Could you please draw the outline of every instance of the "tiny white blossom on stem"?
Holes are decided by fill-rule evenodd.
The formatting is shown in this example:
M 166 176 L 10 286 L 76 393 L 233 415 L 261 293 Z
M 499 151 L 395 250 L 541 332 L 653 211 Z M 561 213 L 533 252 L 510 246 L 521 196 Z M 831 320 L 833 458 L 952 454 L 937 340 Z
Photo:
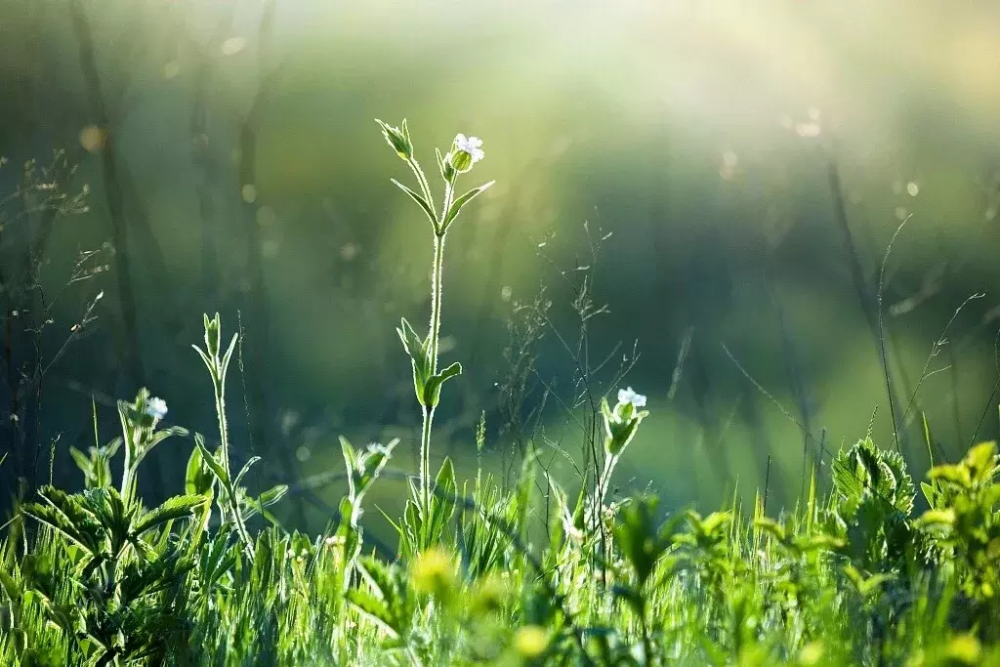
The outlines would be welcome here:
M 166 415 L 168 410 L 166 402 L 163 399 L 155 397 L 151 397 L 146 403 L 145 410 L 146 414 L 157 420 L 162 420 Z
M 456 150 L 467 152 L 471 157 L 473 164 L 484 158 L 484 153 L 481 148 L 483 141 L 476 137 L 467 137 L 463 134 L 458 134 L 455 139 L 454 143 Z
M 626 404 L 631 403 L 634 408 L 641 408 L 646 406 L 647 401 L 647 397 L 634 391 L 631 387 L 626 387 L 628 388 L 618 390 L 618 404 Z

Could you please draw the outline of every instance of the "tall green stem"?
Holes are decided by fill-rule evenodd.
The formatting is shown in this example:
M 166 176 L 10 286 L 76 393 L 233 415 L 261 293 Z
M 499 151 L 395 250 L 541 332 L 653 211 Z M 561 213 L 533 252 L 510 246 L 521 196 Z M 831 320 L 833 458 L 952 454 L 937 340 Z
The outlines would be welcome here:
M 253 542 L 246 527 L 239 505 L 236 488 L 233 484 L 229 454 L 228 431 L 225 408 L 224 385 L 225 369 L 217 366 L 215 382 L 215 396 L 220 438 L 221 456 L 221 465 L 226 473 L 227 483 L 224 492 L 228 498 L 233 519 L 240 539 L 244 542 L 247 553 L 253 560 L 255 553 Z
M 445 233 L 435 234 L 434 243 L 434 254 L 432 278 L 432 291 L 431 318 L 429 327 L 431 343 L 431 374 L 437 373 L 441 323 L 443 273 L 445 238 Z
M 215 397 L 222 456 L 221 464 L 227 475 L 231 476 L 229 457 L 228 436 L 227 420 L 225 414 L 225 408 L 224 389 L 221 378 L 216 382 L 215 393 Z
M 133 495 L 134 485 L 132 481 L 132 468 L 133 466 L 131 453 L 132 443 L 126 443 L 124 459 L 123 476 L 120 494 L 126 506 L 130 505 Z
M 432 270 L 431 301 L 431 315 L 429 329 L 431 374 L 437 374 L 440 338 L 443 289 L 443 275 L 446 234 L 444 223 L 454 198 L 454 182 L 446 183 L 442 212 L 434 224 L 434 250 Z M 429 516 L 431 487 L 430 474 L 430 443 L 434 413 L 434 407 L 424 405 L 423 410 L 423 419 L 421 437 L 420 466 L 421 500 L 425 516 Z M 422 188 L 425 188 L 425 182 L 422 178 L 422 172 L 417 168 L 413 170 L 419 175 Z
M 597 507 L 599 512 L 607 493 L 607 492 L 614 469 L 616 467 L 619 457 L 607 454 L 605 460 L 604 470 L 598 479 L 597 488 Z
M 443 293 L 442 288 L 445 239 L 445 234 L 435 231 L 434 242 L 434 254 L 432 271 L 431 316 L 429 331 L 430 343 L 431 373 L 437 373 L 441 321 L 442 299 Z M 434 407 L 424 405 L 421 445 L 420 475 L 421 483 L 422 501 L 425 512 L 429 512 L 430 504 L 430 442 L 434 412 Z
M 423 406 L 423 420 L 421 442 L 420 465 L 421 500 L 423 511 L 429 516 L 430 492 L 430 441 L 434 412 L 434 408 Z

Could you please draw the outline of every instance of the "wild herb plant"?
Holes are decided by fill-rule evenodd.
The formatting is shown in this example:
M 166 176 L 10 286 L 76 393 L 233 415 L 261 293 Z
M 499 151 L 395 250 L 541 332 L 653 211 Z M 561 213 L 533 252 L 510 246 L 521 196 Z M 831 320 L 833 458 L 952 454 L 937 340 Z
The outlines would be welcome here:
M 435 520 L 440 516 L 433 516 L 430 473 L 430 451 L 434 414 L 439 402 L 443 382 L 462 374 L 462 365 L 457 361 L 439 370 L 439 350 L 441 333 L 445 244 L 448 231 L 466 205 L 493 185 L 492 181 L 456 196 L 459 177 L 471 171 L 484 156 L 481 139 L 460 134 L 456 136 L 449 151 L 443 157 L 439 149 L 435 149 L 439 173 L 444 185 L 444 193 L 439 213 L 427 178 L 415 155 L 406 119 L 398 128 L 377 120 L 387 142 L 412 171 L 418 184 L 419 193 L 392 178 L 393 183 L 418 205 L 430 223 L 433 251 L 431 270 L 431 312 L 427 336 L 420 336 L 404 317 L 397 332 L 411 361 L 415 394 L 422 411 L 422 423 L 420 447 L 419 491 L 413 493 L 414 509 L 407 511 L 407 529 L 414 532 L 418 546 L 422 547 L 436 540 Z M 447 458 L 438 477 L 443 482 L 453 484 L 454 476 Z
M 109 446 L 94 445 L 89 458 L 79 453 L 76 457 L 88 487 L 83 493 L 69 494 L 53 487 L 42 487 L 38 501 L 24 504 L 19 511 L 51 530 L 41 540 L 51 548 L 37 557 L 26 557 L 20 564 L 26 590 L 45 612 L 49 623 L 66 635 L 66 657 L 96 665 L 166 660 L 171 632 L 178 630 L 182 621 L 173 611 L 169 593 L 183 582 L 185 574 L 193 565 L 183 543 L 169 539 L 173 522 L 193 516 L 196 510 L 209 502 L 207 496 L 196 494 L 172 497 L 155 509 L 145 510 L 137 499 L 135 474 L 142 460 L 157 443 L 185 432 L 177 428 L 158 428 L 166 410 L 165 403 L 142 390 L 133 403 L 120 402 L 119 409 L 123 435 Z M 112 485 L 107 465 L 123 441 L 125 452 L 120 491 Z M 6 588 L 18 589 L 15 578 L 8 575 Z

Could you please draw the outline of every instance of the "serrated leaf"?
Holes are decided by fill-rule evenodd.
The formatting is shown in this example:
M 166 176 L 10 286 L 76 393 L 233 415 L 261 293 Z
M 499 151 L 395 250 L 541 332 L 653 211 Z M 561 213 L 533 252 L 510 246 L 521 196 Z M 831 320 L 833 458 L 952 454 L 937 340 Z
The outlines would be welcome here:
M 208 502 L 208 498 L 203 495 L 187 495 L 170 498 L 158 507 L 144 514 L 135 525 L 132 531 L 135 536 L 139 536 L 151 529 L 166 522 L 191 516 L 195 510 Z
M 20 507 L 22 513 L 49 527 L 79 547 L 92 556 L 96 554 L 97 549 L 88 535 L 82 531 L 61 511 L 50 505 L 42 505 L 35 503 L 26 503 Z
M 945 509 L 934 509 L 926 511 L 917 521 L 918 525 L 924 527 L 950 527 L 954 526 L 956 519 L 956 513 L 952 508 Z
M 928 476 L 931 480 L 950 483 L 967 490 L 971 484 L 971 478 L 967 467 L 960 465 L 945 464 L 936 466 L 928 472 Z

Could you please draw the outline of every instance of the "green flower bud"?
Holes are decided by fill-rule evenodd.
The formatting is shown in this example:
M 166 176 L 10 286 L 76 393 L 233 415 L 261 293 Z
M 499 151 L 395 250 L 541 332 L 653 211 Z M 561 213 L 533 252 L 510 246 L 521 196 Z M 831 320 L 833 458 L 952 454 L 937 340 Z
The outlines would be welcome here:
M 413 149 L 408 130 L 406 120 L 403 120 L 401 128 L 391 126 L 376 118 L 376 121 L 382 129 L 382 133 L 390 147 L 394 149 L 401 159 L 409 161 L 413 156 Z
M 471 154 L 465 151 L 457 151 L 447 154 L 448 164 L 455 172 L 462 173 L 468 172 L 471 168 L 473 163 Z
M 219 313 L 216 313 L 214 317 L 210 320 L 207 314 L 204 315 L 204 323 L 206 350 L 210 358 L 217 358 L 220 350 L 220 341 L 221 323 Z

